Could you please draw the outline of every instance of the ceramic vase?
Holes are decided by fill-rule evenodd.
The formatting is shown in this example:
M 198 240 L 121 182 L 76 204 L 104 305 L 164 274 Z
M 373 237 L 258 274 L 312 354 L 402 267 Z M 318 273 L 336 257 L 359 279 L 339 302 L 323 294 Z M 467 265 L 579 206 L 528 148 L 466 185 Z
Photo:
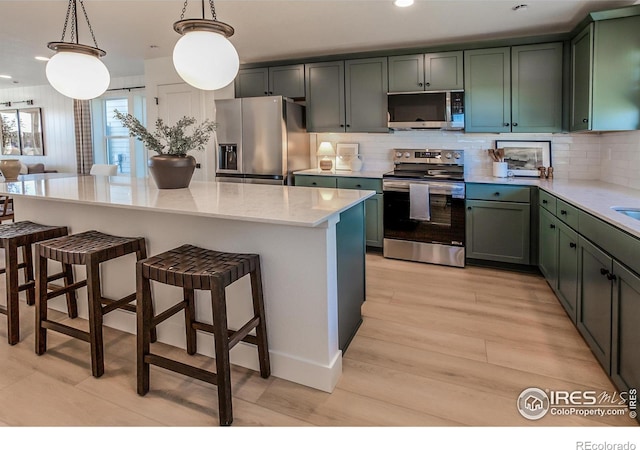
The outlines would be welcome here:
M 20 172 L 21 166 L 20 160 L 16 159 L 2 159 L 0 162 L 0 169 L 6 181 L 16 181 Z
M 151 174 L 156 184 L 159 189 L 174 189 L 187 188 L 190 182 L 196 166 L 196 162 L 195 158 L 189 155 L 170 155 L 164 154 L 150 157 L 148 161 L 148 166 Z

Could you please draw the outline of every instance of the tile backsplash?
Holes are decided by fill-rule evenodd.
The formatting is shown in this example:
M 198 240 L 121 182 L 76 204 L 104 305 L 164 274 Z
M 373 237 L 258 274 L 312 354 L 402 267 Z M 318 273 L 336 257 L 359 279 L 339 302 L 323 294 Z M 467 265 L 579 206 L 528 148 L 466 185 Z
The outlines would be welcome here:
M 638 189 L 640 189 L 640 131 L 625 132 L 605 133 L 601 135 L 600 140 L 601 155 L 600 156 L 601 175 L 600 180 Z
M 461 149 L 465 151 L 465 175 L 490 176 L 492 171 L 491 161 L 486 150 L 495 147 L 495 140 L 551 140 L 551 159 L 555 177 L 562 179 L 583 179 L 596 180 L 601 178 L 601 144 L 602 136 L 597 134 L 539 134 L 489 134 L 454 132 L 435 130 L 422 130 L 418 131 L 403 131 L 386 134 L 364 133 L 311 133 L 311 149 L 317 148 L 320 142 L 328 141 L 334 144 L 341 143 L 358 143 L 363 162 L 363 170 L 384 171 L 392 171 L 392 148 L 422 148 Z M 639 154 L 637 134 L 635 140 L 635 155 Z M 633 138 L 623 138 L 630 142 Z M 629 147 L 634 144 L 629 142 Z

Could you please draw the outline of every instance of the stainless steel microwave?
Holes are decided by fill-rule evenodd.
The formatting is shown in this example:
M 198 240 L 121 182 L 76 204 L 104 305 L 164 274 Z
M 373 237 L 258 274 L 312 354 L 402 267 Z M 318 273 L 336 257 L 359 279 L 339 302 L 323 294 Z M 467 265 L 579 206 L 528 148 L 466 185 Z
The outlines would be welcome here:
M 464 91 L 422 91 L 424 92 L 388 93 L 388 127 L 395 130 L 426 129 L 464 130 Z

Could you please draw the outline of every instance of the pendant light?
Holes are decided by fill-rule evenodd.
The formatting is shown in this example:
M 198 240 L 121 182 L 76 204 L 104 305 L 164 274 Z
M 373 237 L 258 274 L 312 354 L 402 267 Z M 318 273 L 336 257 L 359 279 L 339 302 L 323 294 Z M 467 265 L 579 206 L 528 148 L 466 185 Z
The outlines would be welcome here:
M 47 47 L 57 52 L 46 64 L 46 76 L 52 87 L 65 96 L 81 100 L 88 100 L 102 95 L 108 87 L 110 82 L 109 71 L 99 58 L 107 54 L 104 50 L 99 49 L 82 0 L 79 1 L 81 7 L 94 43 L 95 47 L 79 43 L 77 12 L 77 0 L 69 0 L 61 41 L 49 42 Z M 66 31 L 69 24 L 71 28 L 70 42 L 64 42 Z
M 205 19 L 205 9 L 204 0 L 202 0 L 202 19 L 183 19 L 189 0 L 185 0 L 180 20 L 174 23 L 173 27 L 176 32 L 182 35 L 174 47 L 173 56 L 174 67 L 180 76 L 186 83 L 203 90 L 213 90 L 225 87 L 235 79 L 239 68 L 239 59 L 237 51 L 227 38 L 234 34 L 234 29 L 230 25 L 218 21 L 213 0 L 209 0 L 213 20 Z

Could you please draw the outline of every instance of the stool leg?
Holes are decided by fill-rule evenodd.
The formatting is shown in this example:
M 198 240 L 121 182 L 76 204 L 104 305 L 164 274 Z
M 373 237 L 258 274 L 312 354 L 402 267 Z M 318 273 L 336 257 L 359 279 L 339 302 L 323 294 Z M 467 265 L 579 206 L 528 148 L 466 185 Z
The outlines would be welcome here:
M 268 348 L 267 334 L 265 316 L 261 275 L 260 264 L 258 259 L 255 270 L 250 273 L 254 314 L 260 318 L 259 323 L 256 328 L 256 333 L 260 370 L 261 377 L 266 378 L 270 377 L 270 358 Z
M 77 300 L 76 291 L 75 289 L 65 294 L 66 298 L 68 313 L 69 318 L 78 318 L 77 304 Z M 64 279 L 64 285 L 67 286 L 72 285 L 74 282 L 73 268 L 71 264 L 63 264 L 63 269 L 65 274 Z
M 22 247 L 23 262 L 25 263 L 24 272 L 24 280 L 25 284 L 35 280 L 34 279 L 33 261 L 32 252 L 32 248 L 31 244 L 27 244 Z M 35 283 L 34 286 L 27 289 L 27 305 L 35 305 Z
M 142 237 L 138 242 L 139 249 L 136 252 L 136 257 L 137 261 L 147 258 L 146 245 L 145 241 Z M 157 341 L 157 330 L 155 326 L 151 330 L 151 341 L 152 343 Z M 151 304 L 151 308 L 152 316 L 153 318 L 153 304 Z
M 7 304 L 8 336 L 8 341 L 10 345 L 16 345 L 19 341 L 19 304 L 18 281 L 18 271 L 17 267 L 18 263 L 17 248 L 15 244 L 11 242 L 5 248 L 5 276 Z
M 42 322 L 47 320 L 47 275 L 48 261 L 46 257 L 40 256 L 36 246 L 37 261 L 36 262 L 36 315 L 35 338 L 35 350 L 36 354 L 41 355 L 46 352 L 47 344 L 47 330 L 42 326 Z
M 136 310 L 137 332 L 137 391 L 139 395 L 144 396 L 149 390 L 150 367 L 149 363 L 145 362 L 145 356 L 149 354 L 150 350 L 152 319 L 152 300 L 150 283 L 149 279 L 143 276 L 143 269 L 141 263 L 136 263 Z
M 227 322 L 225 290 L 223 284 L 212 280 L 212 287 L 211 292 L 213 316 L 213 324 L 215 344 L 216 371 L 219 409 L 219 420 L 221 426 L 231 425 L 233 419 L 230 371 L 229 344 Z
M 97 378 L 103 375 L 104 371 L 103 332 L 102 328 L 103 320 L 101 297 L 101 289 L 99 267 L 99 263 L 88 256 L 86 265 L 87 275 L 88 307 L 90 335 L 92 375 Z
M 186 345 L 188 354 L 191 355 L 195 354 L 197 350 L 197 340 L 196 331 L 193 325 L 195 318 L 195 295 L 193 289 L 184 288 L 184 298 L 187 303 L 185 310 Z

